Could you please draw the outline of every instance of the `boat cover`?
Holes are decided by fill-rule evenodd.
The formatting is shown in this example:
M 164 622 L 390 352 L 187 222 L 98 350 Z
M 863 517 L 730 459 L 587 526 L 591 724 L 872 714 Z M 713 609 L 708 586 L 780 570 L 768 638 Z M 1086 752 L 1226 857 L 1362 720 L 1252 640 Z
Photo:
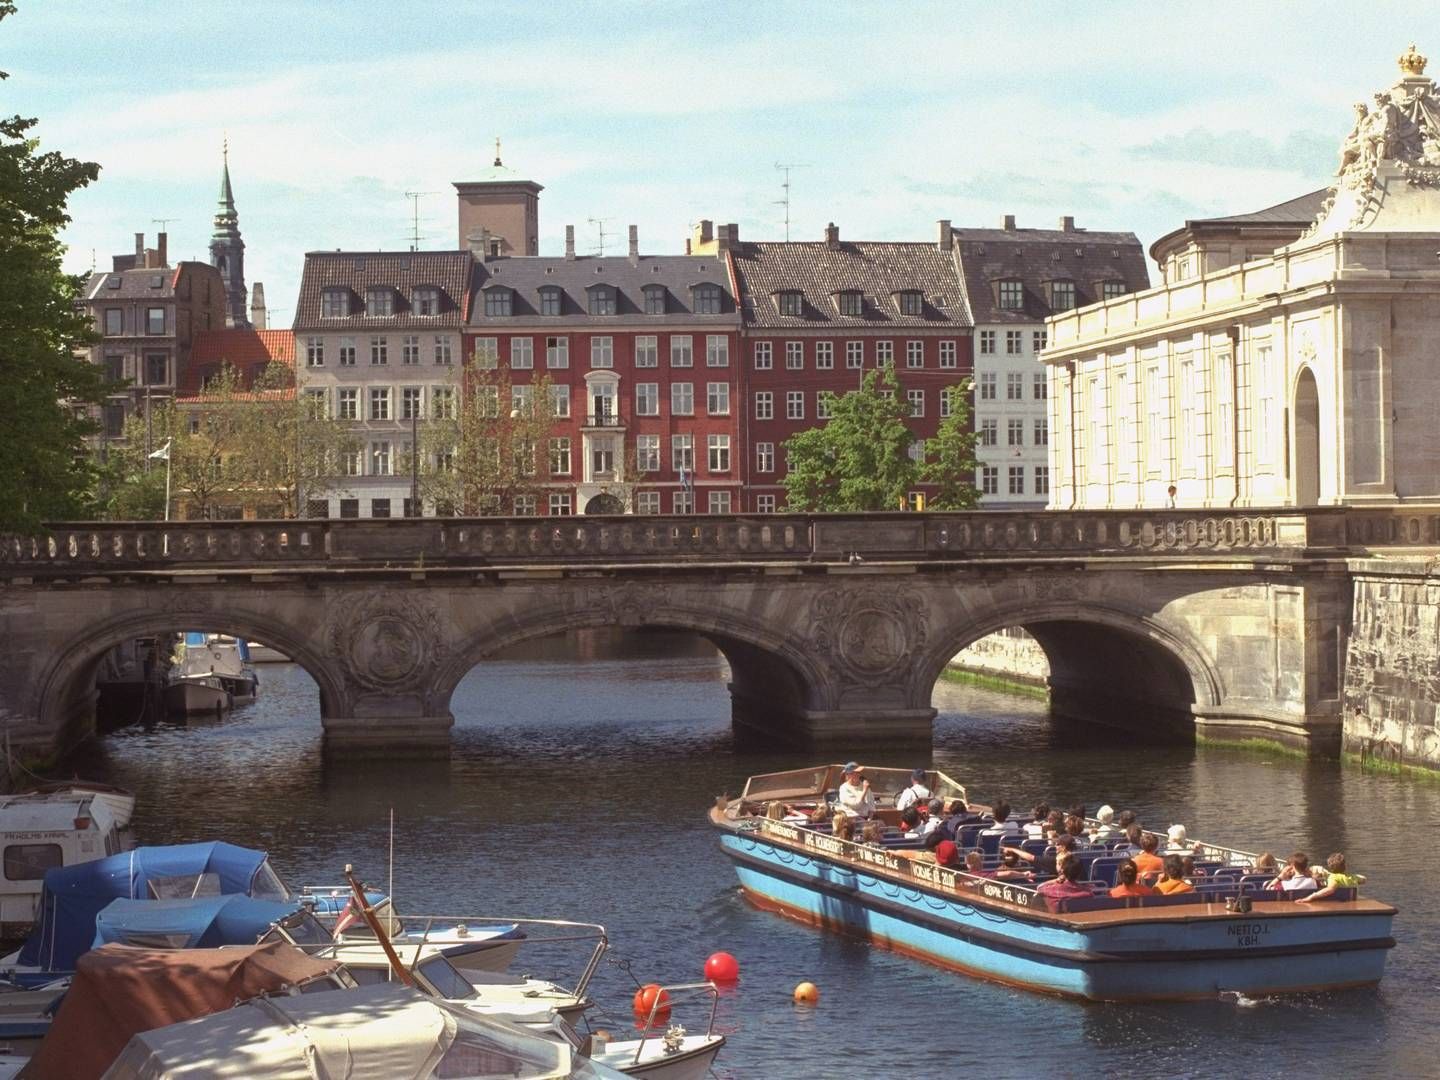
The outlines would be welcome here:
M 318 960 L 289 945 L 277 942 L 240 948 L 187 950 L 151 950 L 111 944 L 81 956 L 74 979 L 46 1036 L 27 1069 L 27 1076 L 42 1080 L 92 1080 L 102 1075 L 136 1033 L 229 1009 L 236 1001 L 283 990 L 328 974 L 340 965 L 332 961 Z
M 259 998 L 222 1013 L 135 1035 L 105 1076 L 106 1080 L 218 1080 L 234 1077 L 261 1080 L 312 1080 L 316 1077 L 344 1077 L 348 1080 L 407 1080 L 439 1076 L 453 1077 L 574 1078 L 615 1080 L 624 1074 L 574 1054 L 569 1045 L 543 1037 L 516 1025 L 463 1013 L 397 984 L 384 983 L 355 989 L 280 998 Z
M 227 896 L 172 900 L 135 900 L 124 898 L 114 899 L 97 915 L 93 945 L 97 947 L 110 943 L 162 948 L 192 948 L 254 944 L 275 923 L 302 909 L 299 903 L 262 900 L 236 894 Z
M 256 874 L 266 860 L 266 853 L 219 842 L 191 844 L 137 848 L 131 851 L 80 864 L 46 871 L 37 921 L 20 953 L 19 965 L 57 971 L 72 971 L 77 957 L 91 947 L 96 931 L 96 916 L 115 898 L 144 899 L 165 891 L 170 884 L 190 884 L 184 895 L 249 894 Z

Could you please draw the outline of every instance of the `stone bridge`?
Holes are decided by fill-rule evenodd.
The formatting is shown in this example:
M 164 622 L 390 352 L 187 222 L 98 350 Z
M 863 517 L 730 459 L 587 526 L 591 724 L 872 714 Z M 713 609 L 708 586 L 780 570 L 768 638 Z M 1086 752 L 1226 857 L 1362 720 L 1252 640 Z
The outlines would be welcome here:
M 453 689 L 478 661 L 519 642 L 584 627 L 674 628 L 708 637 L 730 661 L 734 722 L 776 739 L 841 748 L 930 740 L 932 686 L 954 652 L 1001 627 L 1024 626 L 1049 657 L 1055 711 L 1136 730 L 1267 737 L 1323 754 L 1337 750 L 1351 594 L 1350 559 L 1440 545 L 1440 507 L 1246 512 L 1145 511 L 502 519 L 440 519 L 54 524 L 41 537 L 0 536 L 0 715 L 12 744 L 38 756 L 62 751 L 93 730 L 96 668 L 107 649 L 128 638 L 189 628 L 238 635 L 282 649 L 318 683 L 327 750 L 431 754 L 448 748 Z

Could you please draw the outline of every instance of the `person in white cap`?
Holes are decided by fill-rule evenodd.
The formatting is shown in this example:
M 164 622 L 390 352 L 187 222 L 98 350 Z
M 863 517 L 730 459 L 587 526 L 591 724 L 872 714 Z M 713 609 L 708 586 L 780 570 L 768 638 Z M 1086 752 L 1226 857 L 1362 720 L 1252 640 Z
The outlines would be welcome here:
M 1183 824 L 1176 824 L 1169 827 L 1167 834 L 1168 845 L 1162 850 L 1162 855 L 1194 855 L 1194 845 L 1187 841 L 1187 830 Z
M 849 819 L 869 819 L 875 812 L 875 800 L 869 781 L 864 775 L 864 769 L 852 760 L 843 767 L 844 780 L 838 790 L 838 800 L 840 809 Z

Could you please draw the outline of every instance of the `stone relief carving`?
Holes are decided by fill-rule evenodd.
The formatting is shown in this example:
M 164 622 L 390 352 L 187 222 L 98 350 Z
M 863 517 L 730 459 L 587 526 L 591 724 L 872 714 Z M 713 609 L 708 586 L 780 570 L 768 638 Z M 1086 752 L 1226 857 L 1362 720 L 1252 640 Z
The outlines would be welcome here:
M 658 584 L 633 584 L 590 586 L 580 591 L 574 603 L 576 608 L 588 612 L 598 612 L 617 625 L 633 627 L 645 624 L 656 610 L 670 603 L 670 586 Z
M 389 691 L 419 684 L 428 670 L 439 664 L 446 650 L 439 617 L 432 602 L 427 598 L 406 592 L 374 591 L 363 595 L 353 604 L 338 605 L 331 618 L 327 636 L 331 652 L 342 660 L 349 675 L 356 683 L 375 691 Z
M 925 600 L 917 591 L 905 588 L 868 588 L 834 587 L 821 592 L 811 603 L 812 634 L 817 647 L 833 659 L 845 682 L 863 684 L 882 678 L 887 680 L 908 675 L 927 640 L 927 609 Z

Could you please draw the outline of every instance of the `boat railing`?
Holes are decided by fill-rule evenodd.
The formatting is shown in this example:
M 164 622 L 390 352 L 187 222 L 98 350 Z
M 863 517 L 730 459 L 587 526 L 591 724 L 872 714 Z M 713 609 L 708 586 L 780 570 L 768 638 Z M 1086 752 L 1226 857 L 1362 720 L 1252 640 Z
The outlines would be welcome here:
M 678 1004 L 703 996 L 710 997 L 710 1009 L 705 1038 L 711 1038 L 718 1006 L 718 990 L 713 982 L 705 982 L 662 986 L 653 994 L 650 1009 L 644 1021 L 643 1028 L 631 1065 L 638 1065 L 646 1042 L 651 1039 L 660 1038 L 667 1041 L 667 1047 L 671 1046 L 668 1040 L 673 1037 L 669 1029 L 662 1034 L 655 1034 L 655 1023 L 657 1016 L 667 1015 Z M 680 1049 L 677 1043 L 672 1049 Z

